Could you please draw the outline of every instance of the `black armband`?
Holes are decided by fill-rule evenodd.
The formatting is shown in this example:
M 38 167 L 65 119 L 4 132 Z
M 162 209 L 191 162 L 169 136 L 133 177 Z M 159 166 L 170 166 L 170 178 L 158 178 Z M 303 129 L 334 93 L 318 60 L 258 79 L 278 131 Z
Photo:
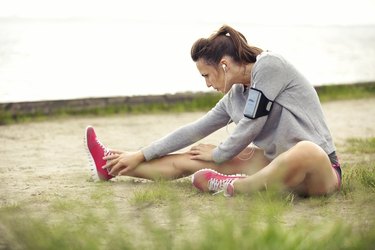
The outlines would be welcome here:
M 270 113 L 273 103 L 273 101 L 269 100 L 263 93 L 263 92 L 259 90 L 254 88 L 250 88 L 249 93 L 249 94 L 246 105 L 244 111 L 244 116 L 251 119 L 255 119 L 264 116 L 268 115 Z

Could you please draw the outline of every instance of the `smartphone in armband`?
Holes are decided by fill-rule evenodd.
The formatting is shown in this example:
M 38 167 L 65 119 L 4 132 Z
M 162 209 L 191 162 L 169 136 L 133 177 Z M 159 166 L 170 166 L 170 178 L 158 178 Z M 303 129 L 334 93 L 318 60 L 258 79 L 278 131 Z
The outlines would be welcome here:
M 263 93 L 263 92 L 259 90 L 254 88 L 250 88 L 249 93 L 249 94 L 246 105 L 244 111 L 244 116 L 251 119 L 255 119 L 264 116 L 268 115 L 272 109 L 273 101 L 269 100 Z

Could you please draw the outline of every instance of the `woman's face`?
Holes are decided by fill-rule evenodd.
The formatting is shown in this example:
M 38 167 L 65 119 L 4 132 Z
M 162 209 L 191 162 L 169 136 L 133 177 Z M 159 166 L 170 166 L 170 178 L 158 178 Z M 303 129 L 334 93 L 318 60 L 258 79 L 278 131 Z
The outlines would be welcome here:
M 226 78 L 224 69 L 220 67 L 218 69 L 211 65 L 208 65 L 203 59 L 199 59 L 196 63 L 197 68 L 200 73 L 204 78 L 206 82 L 207 87 L 211 87 L 220 92 L 224 93 L 224 94 L 228 92 L 230 88 L 229 84 L 227 83 L 226 82 Z

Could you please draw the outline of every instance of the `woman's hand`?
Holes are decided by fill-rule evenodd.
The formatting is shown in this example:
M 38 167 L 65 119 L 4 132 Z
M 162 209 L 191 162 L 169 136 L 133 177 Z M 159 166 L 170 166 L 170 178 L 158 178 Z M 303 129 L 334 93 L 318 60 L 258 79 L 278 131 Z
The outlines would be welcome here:
M 209 161 L 213 161 L 212 156 L 213 149 L 217 147 L 216 146 L 211 144 L 198 144 L 200 145 L 193 146 L 190 150 L 189 152 L 191 155 L 190 159 L 197 160 Z
M 107 164 L 102 168 L 108 170 L 110 175 L 116 176 L 120 175 L 124 175 L 130 171 L 136 168 L 139 164 L 145 160 L 143 153 L 140 151 L 133 153 L 124 152 L 115 150 L 111 150 L 112 154 L 105 157 L 103 159 L 107 161 Z

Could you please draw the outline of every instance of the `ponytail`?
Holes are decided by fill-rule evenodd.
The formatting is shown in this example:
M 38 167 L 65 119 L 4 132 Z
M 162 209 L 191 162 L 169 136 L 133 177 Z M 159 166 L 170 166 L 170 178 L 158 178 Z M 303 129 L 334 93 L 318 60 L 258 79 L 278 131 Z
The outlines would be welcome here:
M 224 24 L 217 32 L 213 34 L 208 38 L 201 38 L 196 41 L 193 45 L 191 49 L 191 56 L 194 63 L 200 59 L 204 59 L 208 65 L 217 65 L 224 56 L 230 56 L 237 64 L 253 63 L 256 61 L 256 57 L 262 52 L 262 49 L 252 46 L 248 45 L 247 41 L 244 35 L 231 27 Z

